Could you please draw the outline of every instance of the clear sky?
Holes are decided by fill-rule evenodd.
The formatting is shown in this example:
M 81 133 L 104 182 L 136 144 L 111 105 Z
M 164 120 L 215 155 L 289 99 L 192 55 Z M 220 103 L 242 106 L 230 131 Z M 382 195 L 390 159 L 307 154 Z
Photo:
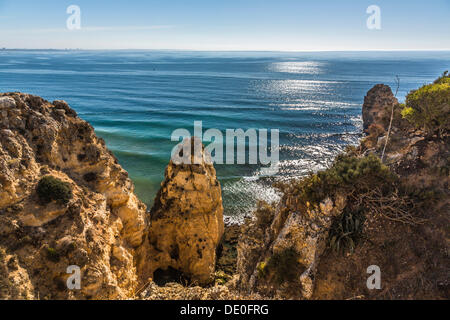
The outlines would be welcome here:
M 0 47 L 13 48 L 52 48 L 59 49 L 70 48 L 93 49 L 174 49 L 197 50 L 258 50 L 281 51 L 360 50 L 450 50 L 450 0 L 297 0 L 69 0 L 0 0 Z M 70 15 L 65 12 L 70 5 L 78 5 L 81 10 L 81 29 L 69 31 L 66 26 L 66 20 Z M 372 4 L 381 8 L 381 30 L 368 30 L 366 23 L 369 16 L 365 11 Z

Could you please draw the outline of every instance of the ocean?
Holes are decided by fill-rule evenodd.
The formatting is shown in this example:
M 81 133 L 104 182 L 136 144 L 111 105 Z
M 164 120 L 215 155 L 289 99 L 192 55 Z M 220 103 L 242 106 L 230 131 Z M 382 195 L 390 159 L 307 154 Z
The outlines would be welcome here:
M 450 52 L 326 52 L 290 53 L 268 52 L 193 52 L 171 51 L 104 51 L 0 50 L 0 92 L 20 91 L 41 96 L 50 101 L 63 98 L 78 112 L 79 116 L 92 124 L 97 134 L 104 139 L 134 181 L 138 195 L 150 208 L 164 176 L 164 170 L 170 160 L 171 150 L 178 143 L 170 141 L 174 129 L 183 128 L 193 131 L 194 121 L 202 121 L 204 130 L 214 128 L 223 132 L 227 129 L 278 129 L 280 133 L 280 172 L 270 179 L 261 177 L 261 165 L 216 165 L 217 173 L 222 186 L 226 219 L 238 220 L 252 211 L 258 200 L 275 201 L 279 195 L 271 186 L 274 180 L 295 178 L 323 168 L 349 144 L 358 144 L 362 130 L 361 109 L 365 93 L 377 83 L 383 83 L 395 88 L 395 76 L 400 76 L 399 101 L 403 100 L 409 91 L 434 80 L 444 71 L 450 69 Z

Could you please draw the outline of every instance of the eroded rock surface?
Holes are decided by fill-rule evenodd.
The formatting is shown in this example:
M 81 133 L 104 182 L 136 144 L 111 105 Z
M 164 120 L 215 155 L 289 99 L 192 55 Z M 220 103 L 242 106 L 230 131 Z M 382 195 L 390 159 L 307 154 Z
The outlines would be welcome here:
M 382 84 L 378 84 L 368 91 L 367 95 L 364 99 L 364 104 L 362 110 L 362 112 L 364 131 L 369 134 L 369 127 L 373 124 L 379 124 L 383 129 L 387 129 L 389 122 L 389 118 L 391 114 L 391 110 L 392 106 L 398 104 L 398 102 L 389 86 Z
M 166 169 L 165 177 L 150 214 L 151 223 L 147 239 L 148 243 L 142 253 L 145 258 L 140 259 L 144 264 L 139 267 L 145 277 L 153 277 L 154 272 L 159 269 L 164 270 L 172 268 L 181 272 L 194 283 L 203 284 L 212 282 L 216 259 L 216 250 L 224 231 L 222 199 L 220 185 L 217 179 L 214 167 L 208 160 L 207 156 L 200 142 L 201 152 L 195 162 L 194 151 L 191 156 L 192 160 L 191 164 L 176 164 L 172 160 Z M 187 144 L 193 144 L 194 139 L 183 142 Z
M 93 298 L 106 299 L 131 297 L 138 284 L 133 250 L 141 245 L 146 227 L 145 216 L 146 206 L 137 199 L 133 192 L 133 184 L 110 151 L 106 147 L 104 141 L 96 136 L 92 127 L 84 121 L 63 101 L 48 102 L 39 97 L 20 93 L 0 94 L 0 249 L 5 252 L 0 259 L 0 268 L 9 268 L 6 276 L 2 271 L 0 298 L 37 298 L 44 299 Z M 74 197 L 66 204 L 55 201 L 44 204 L 38 198 L 35 187 L 43 176 L 52 176 L 70 185 Z M 66 284 L 68 276 L 66 270 L 71 264 L 81 267 L 81 290 L 68 291 Z
M 273 216 L 268 218 L 269 225 L 262 224 L 260 216 L 244 225 L 238 247 L 238 253 L 237 272 L 239 276 L 238 287 L 248 293 L 258 292 L 266 296 L 278 298 L 298 298 L 310 299 L 314 290 L 314 281 L 317 267 L 321 256 L 325 249 L 329 230 L 334 218 L 343 212 L 346 202 L 345 197 L 337 196 L 336 199 L 327 198 L 317 207 L 300 207 L 294 193 L 286 192 L 278 207 L 274 209 Z M 284 271 L 289 271 L 291 275 L 283 281 L 276 280 L 284 277 Z M 268 267 L 275 257 L 281 257 L 274 265 Z M 288 253 L 293 258 L 285 261 L 282 257 Z M 276 265 L 283 263 L 287 266 Z
M 254 219 L 246 221 L 242 227 L 238 248 L 237 272 L 239 277 L 236 287 L 247 294 L 261 293 L 264 297 L 298 299 L 449 299 L 448 273 L 448 246 L 449 196 L 449 138 L 448 131 L 430 134 L 407 121 L 401 114 L 403 106 L 399 105 L 390 88 L 384 85 L 377 85 L 367 93 L 363 108 L 364 129 L 368 135 L 361 142 L 359 147 L 347 149 L 346 155 L 360 159 L 376 158 L 380 162 L 384 151 L 383 164 L 389 167 L 390 174 L 384 182 L 377 174 L 383 171 L 381 167 L 371 173 L 366 169 L 361 177 L 373 175 L 379 177 L 364 188 L 346 188 L 344 183 L 338 183 L 336 188 L 327 189 L 321 184 L 313 184 L 310 178 L 299 181 L 291 181 L 282 188 L 283 196 L 279 203 L 262 205 L 257 211 Z M 368 290 L 367 285 L 367 268 L 372 265 L 378 265 L 383 273 L 382 290 Z M 340 251 L 335 242 L 349 234 L 359 234 L 361 229 L 362 236 L 351 242 L 350 249 Z M 343 230 L 343 219 L 353 219 L 353 228 Z M 324 170 L 333 176 L 356 172 L 347 170 L 337 171 Z M 298 192 L 297 186 L 301 181 L 306 182 L 306 193 Z M 388 129 L 393 110 L 391 133 L 388 140 Z M 359 181 L 353 180 L 350 185 L 357 186 Z M 311 203 L 319 200 L 319 207 Z

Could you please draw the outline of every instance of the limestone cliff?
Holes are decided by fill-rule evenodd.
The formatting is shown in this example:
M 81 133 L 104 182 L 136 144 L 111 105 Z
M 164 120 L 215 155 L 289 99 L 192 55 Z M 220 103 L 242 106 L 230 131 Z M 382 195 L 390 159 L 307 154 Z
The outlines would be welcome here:
M 235 269 L 231 258 L 217 263 L 237 273 L 220 279 L 222 285 L 207 288 L 195 287 L 187 288 L 169 281 L 183 280 L 202 285 L 212 283 L 221 239 L 224 232 L 221 188 L 208 155 L 197 139 L 185 140 L 179 152 L 189 150 L 190 165 L 170 161 L 153 207 L 149 213 L 133 192 L 133 184 L 103 141 L 95 135 L 93 128 L 79 117 L 64 101 L 49 102 L 32 95 L 17 93 L 0 94 L 0 299 L 236 299 L 244 298 L 341 299 L 449 298 L 448 270 L 450 157 L 448 120 L 450 109 L 450 78 L 446 74 L 438 80 L 439 90 L 426 90 L 408 95 L 406 105 L 400 105 L 388 86 L 376 85 L 366 96 L 362 111 L 366 136 L 358 147 L 351 147 L 337 158 L 329 168 L 298 180 L 277 184 L 283 196 L 277 204 L 260 203 L 254 215 L 241 226 Z M 371 264 L 381 267 L 383 283 L 381 290 L 369 290 L 366 285 L 367 269 Z M 81 267 L 82 290 L 68 290 L 65 282 L 68 278 L 67 267 L 73 265 Z M 432 94 L 441 94 L 438 99 L 426 99 Z M 437 111 L 429 103 L 438 100 Z M 191 151 L 200 144 L 200 154 Z
M 182 273 L 186 278 L 194 283 L 207 284 L 213 280 L 214 269 L 216 261 L 216 250 L 224 232 L 223 213 L 221 190 L 214 167 L 208 160 L 208 156 L 200 142 L 199 146 L 202 150 L 199 161 L 193 161 L 196 155 L 192 151 L 190 164 L 176 164 L 172 160 L 166 169 L 165 177 L 150 213 L 150 228 L 146 239 L 147 243 L 142 249 L 142 259 L 143 265 L 139 267 L 145 277 L 154 277 L 155 271 L 172 269 Z M 193 149 L 195 139 L 188 139 L 183 142 L 188 145 L 188 149 Z
M 104 141 L 96 136 L 92 127 L 84 121 L 63 101 L 48 102 L 39 97 L 20 93 L 0 94 L 0 266 L 2 270 L 0 281 L 0 298 L 37 298 L 44 299 L 93 298 L 106 299 L 131 297 L 138 284 L 133 249 L 141 245 L 146 227 L 145 217 L 146 207 L 133 193 L 133 184 L 110 151 L 105 146 Z M 64 203 L 57 201 L 41 202 L 35 189 L 42 178 L 50 176 L 70 187 L 71 199 Z M 81 290 L 67 290 L 66 280 L 69 275 L 66 271 L 69 265 L 76 265 L 81 268 L 83 283 Z
M 390 87 L 386 85 L 382 84 L 378 84 L 368 91 L 368 92 L 364 99 L 364 104 L 362 110 L 363 125 L 365 133 L 369 133 L 369 127 L 374 124 L 381 125 L 383 129 L 387 130 L 387 126 L 389 121 L 390 115 L 390 108 L 394 105 L 398 104 L 397 100 L 394 96 Z
M 450 178 L 449 173 L 450 145 L 447 122 L 443 113 L 448 115 L 450 103 L 450 88 L 448 74 L 434 82 L 440 86 L 408 94 L 406 106 L 400 105 L 388 86 L 378 84 L 367 93 L 362 111 L 366 135 L 358 148 L 351 147 L 327 169 L 302 179 L 279 185 L 283 195 L 282 200 L 275 204 L 260 204 L 254 218 L 249 220 L 242 226 L 238 249 L 238 280 L 236 287 L 247 294 L 260 293 L 267 297 L 302 299 L 430 299 L 449 298 L 448 272 L 448 258 L 449 192 Z M 369 290 L 366 285 L 367 268 L 372 265 L 380 266 L 383 281 L 381 290 Z M 406 118 L 411 111 L 409 103 L 416 108 L 415 123 L 408 122 Z M 440 103 L 434 108 L 431 104 L 434 100 Z M 430 121 L 427 127 L 420 126 L 425 121 Z M 431 98 L 431 94 L 440 95 L 439 99 Z M 380 160 L 385 149 L 384 165 Z M 429 104 L 423 106 L 417 104 L 424 101 Z M 392 128 L 388 130 L 392 113 Z
M 242 228 L 242 234 L 238 246 L 237 272 L 239 277 L 237 287 L 249 294 L 257 292 L 265 296 L 280 298 L 311 298 L 313 294 L 316 271 L 321 256 L 326 248 L 329 231 L 334 218 L 341 214 L 346 204 L 346 197 L 339 195 L 334 198 L 328 198 L 324 200 L 316 207 L 308 207 L 302 206 L 294 190 L 285 190 L 283 198 L 275 209 L 266 206 L 258 209 L 256 213 L 256 219 L 247 221 Z
M 398 104 L 394 96 L 385 86 L 377 85 L 369 93 L 363 106 L 363 114 L 378 109 L 377 116 L 365 119 L 364 127 L 379 129 L 369 131 L 369 136 L 363 139 L 359 148 L 361 154 L 375 153 L 380 158 L 386 145 L 385 162 L 398 179 L 394 190 L 383 197 L 379 195 L 365 199 L 370 205 L 364 226 L 364 238 L 351 254 L 344 255 L 334 254 L 330 251 L 322 257 L 317 277 L 314 299 L 446 299 L 450 297 L 448 274 L 449 213 L 450 203 L 449 190 L 450 142 L 448 128 L 439 134 L 437 130 L 426 132 L 424 127 L 407 120 L 403 111 L 413 104 L 410 99 L 421 93 L 421 89 L 412 92 L 407 96 L 406 105 Z M 434 87 L 432 92 L 425 92 L 427 103 L 426 108 L 432 108 L 432 95 L 441 94 L 440 114 L 449 116 L 450 100 L 450 79 L 445 75 L 434 83 L 447 81 L 447 86 Z M 382 290 L 368 290 L 365 284 L 367 277 L 366 270 L 369 265 L 378 265 L 382 273 Z M 390 134 L 388 136 L 388 128 L 392 111 L 394 115 Z M 429 113 L 427 119 L 433 119 Z M 433 121 L 437 128 L 438 122 Z M 424 87 L 432 87 L 433 84 Z
M 106 147 L 104 141 L 96 136 L 92 127 L 84 121 L 63 101 L 48 102 L 39 97 L 20 93 L 0 94 L 0 270 L 0 299 L 117 299 L 134 297 L 137 290 L 158 272 L 176 271 L 194 283 L 205 284 L 213 280 L 217 248 L 223 233 L 223 214 L 221 190 L 213 165 L 207 161 L 203 148 L 199 164 L 175 165 L 172 161 L 167 168 L 166 176 L 150 214 L 133 192 L 134 186 L 114 156 Z M 66 269 L 70 266 L 81 267 L 81 290 L 68 290 L 66 283 L 69 276 Z

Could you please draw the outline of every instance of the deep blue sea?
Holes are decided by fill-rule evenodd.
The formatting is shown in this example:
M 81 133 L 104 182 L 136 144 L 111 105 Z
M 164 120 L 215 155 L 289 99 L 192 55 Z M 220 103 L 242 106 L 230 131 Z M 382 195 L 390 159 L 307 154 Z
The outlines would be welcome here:
M 193 129 L 194 121 L 203 121 L 203 129 L 215 128 L 219 130 L 261 128 L 280 130 L 280 152 L 281 168 L 276 180 L 297 177 L 324 167 L 348 144 L 356 144 L 361 136 L 361 108 L 366 91 L 379 82 L 395 86 L 395 75 L 402 79 L 398 96 L 401 101 L 409 91 L 434 80 L 444 71 L 450 69 L 450 52 L 386 52 L 356 53 L 346 52 L 308 53 L 244 52 L 180 52 L 158 51 L 38 51 L 0 50 L 0 92 L 19 91 L 39 95 L 50 101 L 63 98 L 78 112 L 79 116 L 92 124 L 99 136 L 103 137 L 135 183 L 137 193 L 144 202 L 151 205 L 162 180 L 172 149 L 176 143 L 170 140 L 172 132 L 179 128 Z M 258 199 L 274 200 L 278 197 L 267 180 L 259 177 L 260 165 L 217 165 L 217 172 L 223 191 L 225 215 L 238 218 L 251 211 Z

